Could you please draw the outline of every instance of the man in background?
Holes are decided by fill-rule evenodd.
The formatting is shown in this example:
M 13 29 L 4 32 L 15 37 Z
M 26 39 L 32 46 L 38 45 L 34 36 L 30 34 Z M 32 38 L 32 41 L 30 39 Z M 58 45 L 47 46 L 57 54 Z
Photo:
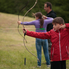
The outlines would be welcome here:
M 56 13 L 52 10 L 52 4 L 50 2 L 46 2 L 45 4 L 44 2 L 44 9 L 47 13 L 46 16 L 43 16 L 44 20 L 46 17 L 50 17 L 55 18 L 56 17 Z M 53 29 L 53 26 L 51 22 L 50 24 L 47 25 L 47 31 L 51 31 L 49 30 Z M 49 50 L 49 57 L 50 55 L 51 44 L 52 44 L 50 40 L 48 38 Z
M 56 17 L 56 13 L 52 10 L 52 4 L 50 2 L 46 2 L 44 5 L 44 9 L 47 13 L 46 16 L 49 17 L 55 18 Z M 47 31 L 50 31 L 53 27 L 52 23 L 50 24 L 48 24 L 47 29 Z

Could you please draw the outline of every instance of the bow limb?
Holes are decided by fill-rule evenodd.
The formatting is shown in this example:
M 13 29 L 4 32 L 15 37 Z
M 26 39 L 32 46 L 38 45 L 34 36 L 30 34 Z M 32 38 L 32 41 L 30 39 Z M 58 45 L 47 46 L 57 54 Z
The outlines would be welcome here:
M 37 0 L 36 0 L 34 4 L 25 14 L 23 18 L 23 21 L 21 22 L 24 22 L 24 19 L 28 12 L 34 8 L 37 3 Z M 25 28 L 24 25 L 23 23 L 23 28 Z
M 28 5 L 29 1 L 27 1 L 25 6 L 22 8 L 20 10 L 18 14 L 18 22 L 20 20 L 19 17 L 20 12 L 23 10 L 24 10 L 24 8 Z
M 25 14 L 23 18 L 23 21 L 21 22 L 24 22 L 24 19 L 27 13 L 34 8 L 37 3 L 37 0 L 36 0 L 34 4 Z M 33 54 L 33 53 L 29 51 L 25 44 L 24 40 L 23 39 L 24 45 L 27 51 L 37 58 L 38 61 L 40 62 L 36 55 Z M 23 23 L 23 30 L 25 28 Z M 25 39 L 25 36 L 24 37 Z
M 22 8 L 21 9 L 18 14 L 18 22 L 20 20 L 19 17 L 20 12 L 23 10 L 24 10 L 24 8 L 28 5 L 29 1 L 27 1 L 25 6 Z M 19 34 L 24 38 L 22 34 L 20 33 L 19 28 L 19 23 L 17 29 L 18 27 L 18 30 Z M 27 42 L 27 41 L 26 40 L 26 42 Z

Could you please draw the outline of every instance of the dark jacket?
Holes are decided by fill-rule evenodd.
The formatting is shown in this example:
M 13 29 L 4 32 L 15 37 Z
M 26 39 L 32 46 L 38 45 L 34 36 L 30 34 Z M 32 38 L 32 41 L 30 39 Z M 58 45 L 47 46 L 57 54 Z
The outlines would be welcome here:
M 47 13 L 47 15 L 45 16 L 55 18 L 56 17 L 56 13 L 52 10 L 51 12 Z M 51 31 L 49 30 L 53 29 L 53 26 L 51 22 L 50 24 L 47 25 L 47 31 Z

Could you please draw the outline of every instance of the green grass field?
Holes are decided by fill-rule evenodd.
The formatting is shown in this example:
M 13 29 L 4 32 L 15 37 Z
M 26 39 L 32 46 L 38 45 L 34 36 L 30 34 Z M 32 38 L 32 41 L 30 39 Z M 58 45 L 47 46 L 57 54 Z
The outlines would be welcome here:
M 47 68 L 43 52 L 42 50 L 42 63 L 41 68 L 38 68 L 37 65 L 37 58 L 36 58 L 27 51 L 24 45 L 23 41 L 23 37 L 21 37 L 21 36 L 18 32 L 17 26 L 18 26 L 17 22 L 18 20 L 18 16 L 16 15 L 1 13 L 0 11 L 0 69 L 49 69 L 51 68 Z M 29 50 L 30 51 L 37 56 L 36 52 L 35 43 L 35 38 L 29 37 L 30 36 L 25 36 L 25 37 L 27 41 L 27 43 L 25 43 L 26 46 Z M 31 31 L 35 31 L 35 27 L 33 26 L 25 26 L 25 28 Z M 36 19 L 33 18 L 27 17 L 26 16 L 24 21 L 31 21 Z M 21 34 L 23 35 L 22 28 L 22 27 L 20 24 L 19 29 Z M 69 60 L 67 60 L 67 69 L 69 69 Z M 24 58 L 26 58 L 26 65 L 24 65 Z M 23 17 L 24 16 L 21 16 L 19 17 L 22 22 Z

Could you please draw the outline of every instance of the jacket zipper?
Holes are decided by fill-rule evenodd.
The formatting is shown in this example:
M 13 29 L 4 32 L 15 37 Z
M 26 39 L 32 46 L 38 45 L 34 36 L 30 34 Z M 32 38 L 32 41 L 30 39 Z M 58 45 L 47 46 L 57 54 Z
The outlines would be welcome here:
M 69 52 L 68 54 L 67 45 L 66 48 L 68 56 L 69 58 Z
M 61 54 L 61 50 L 60 39 L 60 30 L 59 33 L 59 45 L 60 57 L 61 62 L 62 60 Z

